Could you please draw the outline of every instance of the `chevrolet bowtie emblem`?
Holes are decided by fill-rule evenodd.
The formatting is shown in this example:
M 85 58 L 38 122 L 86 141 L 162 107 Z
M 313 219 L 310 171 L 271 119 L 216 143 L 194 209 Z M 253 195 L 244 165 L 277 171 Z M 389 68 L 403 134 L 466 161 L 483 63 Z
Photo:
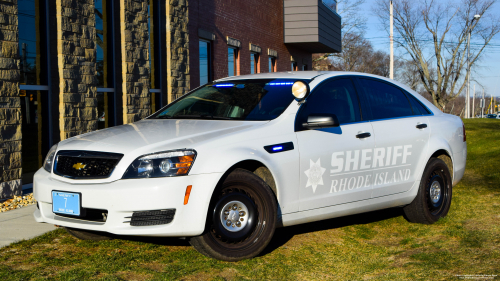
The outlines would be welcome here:
M 73 165 L 73 169 L 74 168 L 78 170 L 82 170 L 80 169 L 85 168 L 86 164 L 81 163 L 77 163 Z

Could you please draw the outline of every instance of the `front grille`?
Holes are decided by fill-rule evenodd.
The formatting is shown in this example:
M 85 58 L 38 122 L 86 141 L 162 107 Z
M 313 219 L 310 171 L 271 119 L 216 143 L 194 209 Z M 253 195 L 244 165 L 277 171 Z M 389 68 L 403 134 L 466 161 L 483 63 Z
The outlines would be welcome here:
M 59 151 L 55 158 L 56 160 L 54 166 L 54 173 L 61 176 L 74 179 L 93 179 L 106 178 L 110 176 L 116 166 L 123 156 L 123 154 L 102 152 L 84 151 Z
M 129 221 L 125 221 L 125 223 L 131 222 L 130 223 L 131 226 L 144 226 L 159 225 L 166 224 L 170 223 L 173 219 L 175 214 L 176 209 L 168 209 L 164 210 L 145 211 L 141 212 L 134 212 L 131 217 L 125 217 L 132 219 Z

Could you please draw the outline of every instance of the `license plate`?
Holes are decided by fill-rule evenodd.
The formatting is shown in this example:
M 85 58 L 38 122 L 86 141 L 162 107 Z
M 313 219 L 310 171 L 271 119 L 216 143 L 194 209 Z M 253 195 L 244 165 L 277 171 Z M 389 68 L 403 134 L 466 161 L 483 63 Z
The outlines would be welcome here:
M 53 212 L 56 213 L 69 215 L 80 216 L 81 210 L 81 193 L 73 193 L 56 191 L 52 191 L 52 200 Z

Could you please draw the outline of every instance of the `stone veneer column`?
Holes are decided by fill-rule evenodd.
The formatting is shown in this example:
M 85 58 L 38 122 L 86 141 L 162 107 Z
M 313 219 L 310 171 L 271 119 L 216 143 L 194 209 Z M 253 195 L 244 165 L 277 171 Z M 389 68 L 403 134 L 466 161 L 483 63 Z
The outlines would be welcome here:
M 148 22 L 148 0 L 120 0 L 120 18 L 122 59 L 123 103 L 123 124 L 135 122 L 150 115 L 150 95 L 149 91 L 150 87 L 149 66 L 149 45 Z
M 96 84 L 96 48 L 95 44 L 96 32 L 95 25 L 94 0 L 56 0 L 57 34 L 57 44 L 59 79 L 59 92 L 60 134 L 61 140 L 97 129 L 97 120 L 98 116 L 97 109 Z
M 2 0 L 0 3 L 0 199 L 11 197 L 22 193 L 21 176 L 22 171 L 21 164 L 21 140 L 22 136 L 21 129 L 21 104 L 18 90 L 20 75 L 19 65 L 18 30 L 18 13 L 17 0 Z
M 169 0 L 166 6 L 167 12 L 167 67 L 168 89 L 168 104 L 188 91 L 190 87 L 189 62 L 189 43 L 188 20 L 188 4 L 187 0 Z

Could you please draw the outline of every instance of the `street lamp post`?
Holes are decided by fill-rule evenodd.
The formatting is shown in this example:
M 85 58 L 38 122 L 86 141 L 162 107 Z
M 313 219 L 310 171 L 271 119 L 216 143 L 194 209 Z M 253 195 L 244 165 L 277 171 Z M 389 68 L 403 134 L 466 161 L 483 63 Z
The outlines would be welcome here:
M 467 85 L 466 104 L 466 118 L 468 119 L 470 116 L 470 46 L 471 28 L 475 20 L 477 20 L 482 16 L 478 15 L 475 15 L 468 28 L 468 37 L 467 56 Z
M 484 87 L 480 86 L 482 87 L 482 97 L 480 105 L 482 106 L 480 106 L 481 108 L 481 118 L 484 118 L 484 114 L 485 100 Z
M 475 118 L 475 92 L 476 94 L 475 89 L 475 85 L 477 84 L 474 84 L 473 96 L 472 103 L 472 115 L 471 113 L 472 118 Z

